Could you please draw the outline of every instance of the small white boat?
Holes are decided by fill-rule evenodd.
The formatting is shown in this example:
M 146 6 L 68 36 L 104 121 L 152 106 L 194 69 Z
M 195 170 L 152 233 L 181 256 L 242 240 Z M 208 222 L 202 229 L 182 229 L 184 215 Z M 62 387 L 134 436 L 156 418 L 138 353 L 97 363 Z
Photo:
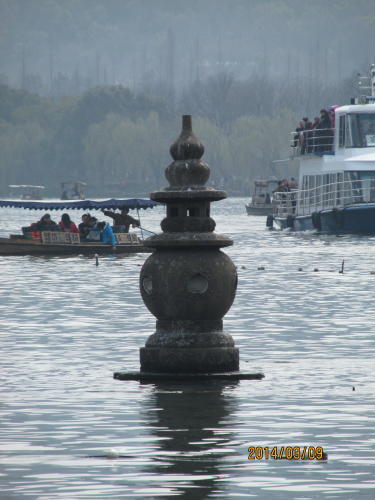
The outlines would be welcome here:
M 276 188 L 277 184 L 277 180 L 261 180 L 259 179 L 254 181 L 254 188 L 251 199 L 249 203 L 245 205 L 247 214 L 250 215 L 267 215 L 272 214 L 273 209 L 272 200 L 272 190 Z
M 43 191 L 45 188 L 45 186 L 35 185 L 12 185 L 7 186 L 11 189 L 11 195 L 23 200 L 39 200 L 43 199 Z

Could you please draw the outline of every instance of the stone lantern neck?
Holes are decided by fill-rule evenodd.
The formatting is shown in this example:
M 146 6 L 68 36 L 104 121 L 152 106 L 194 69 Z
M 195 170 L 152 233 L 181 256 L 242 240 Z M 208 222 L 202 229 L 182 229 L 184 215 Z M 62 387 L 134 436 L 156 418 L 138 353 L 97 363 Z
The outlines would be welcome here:
M 216 223 L 210 216 L 210 203 L 226 198 L 226 192 L 205 186 L 210 174 L 210 167 L 201 159 L 204 152 L 204 147 L 201 141 L 194 134 L 192 128 L 192 119 L 190 115 L 183 115 L 182 120 L 182 129 L 179 136 L 170 148 L 170 153 L 174 161 L 165 168 L 165 175 L 170 185 L 162 190 L 151 193 L 150 198 L 155 201 L 166 204 L 166 218 L 162 220 L 161 227 L 164 233 L 147 239 L 145 244 L 152 247 L 171 246 L 210 246 L 220 247 L 232 245 L 232 239 L 213 233 Z
M 170 147 L 170 153 L 173 159 L 176 161 L 199 160 L 203 155 L 204 153 L 204 146 L 197 138 L 194 134 L 192 130 L 192 119 L 191 115 L 184 115 L 182 119 L 182 130 L 180 136 L 176 140 Z M 194 179 L 192 178 L 189 180 L 194 184 Z

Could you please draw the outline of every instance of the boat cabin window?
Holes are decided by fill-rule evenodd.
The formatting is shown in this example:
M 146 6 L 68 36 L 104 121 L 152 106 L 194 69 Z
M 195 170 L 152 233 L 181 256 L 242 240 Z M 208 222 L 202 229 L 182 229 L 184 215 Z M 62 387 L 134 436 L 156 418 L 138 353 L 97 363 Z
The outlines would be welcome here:
M 359 114 L 358 116 L 360 137 L 363 145 L 363 147 L 375 147 L 375 114 Z
M 339 147 L 344 147 L 345 145 L 345 114 L 344 116 L 340 116 L 339 123 Z
M 303 176 L 302 183 L 302 188 L 298 202 L 298 210 L 300 214 L 310 214 L 316 211 L 358 203 L 375 203 L 375 170 L 373 171 L 352 171 L 338 172 L 326 174 Z
M 352 196 L 353 196 L 355 202 L 359 203 L 368 202 L 375 202 L 375 171 L 352 171 L 346 173 L 347 179 L 351 181 Z
M 346 140 L 346 146 L 356 148 L 371 147 L 375 147 L 375 114 L 369 113 L 352 113 L 354 114 L 345 115 L 349 125 L 349 131 L 347 126 L 345 130 Z M 341 117 L 340 118 L 340 128 L 341 126 Z

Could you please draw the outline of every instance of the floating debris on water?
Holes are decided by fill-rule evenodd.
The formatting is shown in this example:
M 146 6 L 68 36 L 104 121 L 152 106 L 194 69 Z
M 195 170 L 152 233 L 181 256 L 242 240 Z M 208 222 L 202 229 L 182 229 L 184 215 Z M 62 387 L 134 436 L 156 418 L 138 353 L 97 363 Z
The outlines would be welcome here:
M 108 459 L 127 458 L 132 458 L 132 456 L 130 455 L 125 455 L 121 454 L 119 450 L 113 448 L 111 449 L 105 450 L 102 454 L 96 455 L 88 455 L 88 458 L 97 458 Z
M 340 274 L 344 274 L 344 260 L 342 261 L 341 270 L 339 272 Z
M 119 458 L 120 454 L 117 449 L 109 449 L 111 450 L 107 450 L 105 454 L 106 457 L 109 458 L 113 459 L 114 458 Z

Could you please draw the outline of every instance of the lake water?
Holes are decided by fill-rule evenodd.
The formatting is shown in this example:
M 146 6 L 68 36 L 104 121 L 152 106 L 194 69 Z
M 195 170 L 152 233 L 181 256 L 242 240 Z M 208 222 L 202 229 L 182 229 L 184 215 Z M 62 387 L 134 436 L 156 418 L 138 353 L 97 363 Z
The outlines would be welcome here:
M 139 369 L 139 349 L 154 330 L 155 320 L 142 303 L 138 287 L 138 277 L 145 254 L 101 257 L 97 268 L 92 257 L 0 257 L 0 322 L 1 355 L 0 500 L 13 499 L 206 498 L 327 499 L 375 499 L 375 407 L 374 403 L 375 237 L 326 236 L 265 230 L 265 218 L 245 215 L 245 199 L 233 198 L 211 205 L 218 232 L 232 236 L 235 246 L 225 250 L 238 268 L 239 284 L 235 302 L 225 318 L 225 330 L 231 333 L 240 349 L 241 368 L 266 374 L 264 379 L 233 383 L 179 383 L 145 384 L 113 380 L 113 371 Z M 291 460 L 248 460 L 248 446 L 270 447 L 293 446 L 322 446 L 329 456 L 326 462 Z M 40 213 L 13 209 L 0 209 L 2 237 L 37 219 Z M 163 209 L 141 211 L 143 226 L 158 232 Z M 109 449 L 115 449 L 120 457 L 106 458 Z M 71 215 L 77 221 L 82 213 L 72 211 Z M 344 274 L 338 273 L 344 259 Z

